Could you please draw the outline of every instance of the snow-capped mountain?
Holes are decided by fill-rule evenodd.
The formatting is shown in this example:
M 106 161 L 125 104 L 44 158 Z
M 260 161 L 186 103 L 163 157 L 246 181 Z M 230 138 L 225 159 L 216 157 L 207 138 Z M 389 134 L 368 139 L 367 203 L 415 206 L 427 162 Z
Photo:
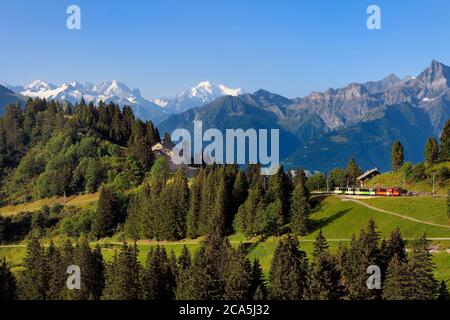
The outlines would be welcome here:
M 62 84 L 58 86 L 51 84 L 41 80 L 37 80 L 32 82 L 24 87 L 7 85 L 8 89 L 27 97 L 51 100 L 66 101 L 74 104 L 82 99 L 89 103 L 90 102 L 97 104 L 101 101 L 107 103 L 112 102 L 122 106 L 129 105 L 133 110 L 136 116 L 144 120 L 151 120 L 158 123 L 167 117 L 166 112 L 159 106 L 143 97 L 138 89 L 131 90 L 125 84 L 115 80 L 104 82 L 97 85 L 89 83 L 84 84 L 74 81 Z
M 16 93 L 27 97 L 51 100 L 66 101 L 74 104 L 82 99 L 89 103 L 90 102 L 97 104 L 101 101 L 106 103 L 113 102 L 122 106 L 129 105 L 133 110 L 136 116 L 144 120 L 151 120 L 157 124 L 173 113 L 181 113 L 192 108 L 202 106 L 213 101 L 222 96 L 237 96 L 243 93 L 241 89 L 232 89 L 220 84 L 216 84 L 209 81 L 205 81 L 184 91 L 173 98 L 164 98 L 149 100 L 144 98 L 138 89 L 131 90 L 127 85 L 116 80 L 108 81 L 95 85 L 91 83 L 82 83 L 75 81 L 64 83 L 60 85 L 56 85 L 40 80 L 36 80 L 25 86 L 12 86 L 5 83 L 5 87 Z
M 204 81 L 184 91 L 175 97 L 173 98 L 163 98 L 151 100 L 156 104 L 165 109 L 169 114 L 184 112 L 192 108 L 199 107 L 211 102 L 220 97 L 225 96 L 237 96 L 243 93 L 242 89 L 231 89 L 222 84 L 218 84 L 208 81 Z

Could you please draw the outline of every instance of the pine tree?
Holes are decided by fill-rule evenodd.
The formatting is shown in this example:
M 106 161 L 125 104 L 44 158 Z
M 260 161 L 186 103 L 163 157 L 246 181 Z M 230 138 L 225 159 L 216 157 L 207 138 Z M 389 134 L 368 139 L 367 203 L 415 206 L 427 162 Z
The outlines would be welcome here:
M 386 278 L 384 282 L 383 289 L 383 299 L 388 300 L 408 300 L 408 283 L 409 279 L 408 272 L 408 264 L 395 253 L 393 257 L 390 261 L 388 266 Z
M 66 281 L 66 269 L 62 263 L 62 259 L 60 251 L 54 246 L 52 241 L 46 251 L 46 260 L 48 273 L 48 282 L 47 299 L 52 300 L 61 300 L 65 297 Z
M 344 285 L 345 285 L 348 298 L 352 299 L 361 300 L 376 299 L 380 298 L 381 291 L 376 289 L 370 290 L 367 286 L 368 274 L 366 273 L 368 267 L 373 265 L 380 266 L 382 262 L 378 245 L 379 237 L 374 221 L 370 219 L 367 231 L 362 229 L 358 238 L 353 236 L 349 247 L 342 250 L 340 259 L 342 267 L 342 276 Z
M 442 280 L 439 287 L 438 300 L 450 300 L 450 294 L 448 290 L 447 286 L 444 280 Z
M 190 202 L 189 209 L 187 217 L 187 237 L 193 239 L 198 238 L 201 234 L 199 228 L 199 224 L 200 212 L 202 187 L 201 186 L 201 179 L 198 175 L 194 180 L 190 189 Z
M 265 221 L 260 217 L 264 212 L 264 202 L 263 204 L 264 197 L 263 190 L 261 184 L 256 184 L 250 188 L 248 198 L 244 203 L 239 209 L 238 213 L 235 218 L 235 230 L 242 233 L 249 238 L 250 238 L 263 231 L 265 226 L 260 224 Z
M 251 264 L 247 257 L 246 258 L 245 252 L 242 247 L 232 251 L 231 259 L 228 261 L 227 266 L 224 299 L 229 300 L 249 300 L 253 297 L 251 293 L 252 281 Z
M 296 234 L 304 236 L 308 233 L 309 225 L 310 206 L 309 206 L 307 194 L 306 187 L 303 183 L 299 183 L 295 188 L 292 195 L 291 214 L 291 230 Z
M 192 262 L 190 253 L 187 247 L 185 245 L 178 259 L 178 270 L 177 279 L 176 300 L 186 300 L 191 299 L 192 293 L 191 295 L 192 289 L 190 286 L 191 284 L 191 266 Z
M 74 290 L 72 294 L 75 300 L 96 300 L 100 299 L 102 290 L 104 286 L 104 268 L 102 255 L 99 247 L 97 247 L 93 253 L 86 238 L 85 237 L 80 240 L 75 249 L 74 256 L 74 264 L 80 267 L 81 275 L 81 290 Z
M 222 238 L 214 234 L 207 237 L 193 259 L 191 268 L 188 288 L 190 288 L 190 299 L 197 300 L 219 300 L 224 299 L 225 291 L 227 264 L 231 257 L 232 248 L 227 238 Z
M 14 277 L 14 276 L 10 270 L 8 265 L 5 259 L 3 258 L 0 262 L 0 301 L 9 300 L 15 300 L 17 297 L 17 292 L 16 281 Z
M 210 232 L 218 235 L 222 237 L 226 235 L 226 229 L 225 222 L 229 213 L 228 210 L 228 205 L 227 192 L 225 187 L 225 183 L 223 175 L 219 182 L 216 193 L 214 207 L 212 214 L 210 228 Z
M 311 268 L 310 281 L 308 287 L 308 298 L 312 300 L 337 300 L 341 298 L 343 294 L 343 289 L 340 284 L 341 274 L 338 265 L 337 259 L 328 252 L 328 245 L 325 238 L 321 230 L 316 239 L 314 246 L 313 262 Z
M 20 276 L 19 281 L 19 285 L 20 299 L 25 300 L 47 300 L 48 282 L 49 278 L 45 254 L 38 239 L 33 236 L 27 244 L 27 254 L 24 260 L 24 267 L 25 269 Z
M 400 141 L 395 141 L 392 146 L 391 156 L 392 162 L 392 170 L 396 170 L 400 169 L 403 165 L 404 161 L 404 150 L 403 146 Z
M 237 214 L 239 208 L 245 201 L 248 195 L 248 186 L 246 177 L 244 172 L 240 170 L 239 170 L 235 179 L 233 187 L 231 200 L 232 202 L 232 213 L 233 215 Z
M 175 284 L 175 275 L 170 263 L 165 248 L 158 247 L 154 250 L 150 250 L 147 257 L 147 263 L 143 278 L 143 289 L 144 299 L 149 300 L 171 300 L 175 298 L 176 285 Z
M 281 240 L 278 245 L 273 258 L 269 278 L 269 298 L 275 300 L 300 300 L 305 298 L 307 288 L 308 270 L 309 268 L 305 252 L 301 251 L 299 248 L 299 241 L 296 239 L 289 236 Z
M 138 251 L 136 246 L 132 247 L 124 243 L 119 253 L 116 252 L 112 261 L 108 265 L 106 269 L 106 277 L 105 288 L 103 294 L 103 299 L 116 300 L 137 300 L 142 298 L 141 281 L 141 268 L 137 260 L 137 255 Z
M 92 229 L 93 234 L 98 238 L 110 236 L 113 234 L 118 223 L 122 221 L 122 204 L 119 198 L 113 191 L 106 187 L 102 187 L 100 192 L 100 196 L 97 207 L 96 216 Z
M 262 268 L 258 259 L 257 257 L 253 262 L 252 268 L 251 281 L 250 296 L 255 300 L 265 300 L 267 297 L 267 287 L 266 282 Z
M 410 300 L 434 300 L 438 294 L 438 284 L 434 277 L 433 272 L 434 265 L 432 261 L 432 256 L 429 247 L 429 243 L 425 236 L 423 236 L 414 242 L 409 263 L 408 274 L 409 272 L 410 277 L 408 285 L 408 296 Z
M 425 157 L 426 163 L 432 165 L 438 162 L 439 158 L 439 147 L 438 143 L 435 138 L 429 138 L 427 142 L 425 148 Z
M 450 161 L 450 120 L 447 120 L 447 121 L 442 132 L 440 140 L 440 149 L 441 147 L 440 155 L 441 161 Z
M 347 166 L 348 184 L 349 187 L 355 187 L 358 185 L 357 182 L 357 178 L 362 174 L 362 170 L 358 167 L 354 159 L 352 157 L 349 162 Z

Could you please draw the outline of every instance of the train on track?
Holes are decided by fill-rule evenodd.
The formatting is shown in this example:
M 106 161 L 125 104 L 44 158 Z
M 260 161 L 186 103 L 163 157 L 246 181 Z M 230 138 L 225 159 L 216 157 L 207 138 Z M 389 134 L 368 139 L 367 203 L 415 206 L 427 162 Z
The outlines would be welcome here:
M 339 188 L 335 188 L 334 193 L 338 195 L 346 195 L 369 196 L 378 196 L 393 197 L 397 197 L 402 196 L 407 194 L 407 191 L 400 188 L 395 187 L 391 188 L 380 188 L 372 189 L 350 188 L 345 188 L 337 187 Z

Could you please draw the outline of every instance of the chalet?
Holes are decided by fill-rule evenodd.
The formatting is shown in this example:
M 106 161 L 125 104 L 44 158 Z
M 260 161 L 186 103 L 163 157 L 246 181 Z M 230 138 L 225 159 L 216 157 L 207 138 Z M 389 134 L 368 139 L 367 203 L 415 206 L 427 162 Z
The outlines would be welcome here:
M 181 166 L 174 163 L 173 164 L 172 158 L 174 154 L 173 149 L 173 144 L 169 143 L 163 143 L 157 142 L 159 143 L 155 143 L 152 147 L 152 150 L 156 158 L 164 157 L 169 165 L 169 169 L 172 171 L 175 171 Z M 189 176 L 194 176 L 197 170 L 198 169 L 187 165 L 181 165 L 185 167 L 186 174 Z
M 363 189 L 366 181 L 371 179 L 376 176 L 382 174 L 378 171 L 377 167 L 366 172 L 357 178 L 358 182 L 359 181 L 361 189 L 362 187 Z

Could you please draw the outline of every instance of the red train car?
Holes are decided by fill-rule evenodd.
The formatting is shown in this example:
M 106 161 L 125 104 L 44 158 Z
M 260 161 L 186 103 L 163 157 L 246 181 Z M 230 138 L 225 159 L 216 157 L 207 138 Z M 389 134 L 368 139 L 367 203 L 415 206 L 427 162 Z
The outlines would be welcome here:
M 377 188 L 375 191 L 375 195 L 378 196 L 391 196 L 393 197 L 400 196 L 403 194 L 403 190 L 400 188 Z

